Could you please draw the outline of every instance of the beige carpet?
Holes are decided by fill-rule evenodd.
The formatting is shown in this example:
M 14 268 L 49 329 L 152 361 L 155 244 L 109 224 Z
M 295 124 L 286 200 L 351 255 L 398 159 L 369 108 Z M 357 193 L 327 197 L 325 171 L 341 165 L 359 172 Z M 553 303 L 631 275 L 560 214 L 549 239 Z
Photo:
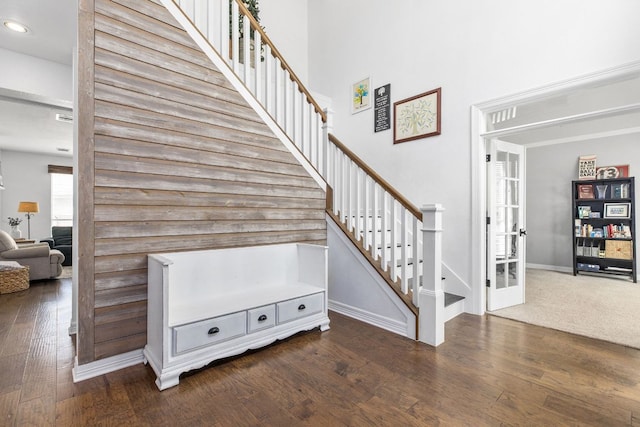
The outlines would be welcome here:
M 572 276 L 572 274 L 533 269 L 528 269 L 526 273 L 526 304 L 507 308 L 488 313 L 498 316 L 616 343 L 640 349 L 640 285 L 621 278 L 613 278 L 585 275 Z

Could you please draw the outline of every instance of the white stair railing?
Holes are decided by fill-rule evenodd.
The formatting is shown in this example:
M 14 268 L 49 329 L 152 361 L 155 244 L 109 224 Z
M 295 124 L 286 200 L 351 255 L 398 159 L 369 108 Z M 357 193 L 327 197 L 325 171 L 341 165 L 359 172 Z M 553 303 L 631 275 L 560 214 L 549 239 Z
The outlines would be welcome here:
M 361 244 L 374 260 L 379 260 L 382 269 L 387 272 L 392 282 L 399 283 L 399 288 L 404 295 L 411 294 L 413 305 L 418 306 L 418 292 L 421 285 L 423 251 L 422 246 L 422 212 L 409 202 L 380 177 L 333 135 L 329 135 L 328 161 L 329 171 L 325 179 L 334 190 L 333 214 Z
M 327 121 L 325 114 L 283 58 L 266 34 L 241 1 L 236 0 L 175 0 L 175 2 L 215 49 L 240 79 L 246 87 L 307 159 L 322 175 L 326 176 L 326 147 L 323 136 L 323 123 Z
M 268 37 L 240 0 L 172 0 L 205 38 L 300 152 L 321 175 L 333 190 L 332 213 L 362 246 L 373 260 L 380 263 L 380 267 L 401 293 L 411 296 L 413 306 L 420 307 L 420 291 L 422 286 L 423 252 L 437 251 L 440 257 L 440 239 L 436 240 L 437 248 L 430 244 L 423 248 L 422 212 L 411 204 L 330 133 L 327 112 L 322 110 L 286 62 Z M 434 272 L 431 268 L 427 281 L 433 282 Z M 430 294 L 434 288 L 431 283 L 426 292 Z

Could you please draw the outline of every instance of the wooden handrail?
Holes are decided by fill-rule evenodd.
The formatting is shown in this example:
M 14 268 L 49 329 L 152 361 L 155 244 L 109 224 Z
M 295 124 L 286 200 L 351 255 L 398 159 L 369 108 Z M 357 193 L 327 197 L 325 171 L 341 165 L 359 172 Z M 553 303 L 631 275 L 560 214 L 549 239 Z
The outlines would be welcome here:
M 345 153 L 346 156 L 350 158 L 353 162 L 370 176 L 388 193 L 392 196 L 412 214 L 422 222 L 422 212 L 410 202 L 372 169 L 354 153 L 336 138 L 333 134 L 329 134 L 329 140 Z
M 299 91 L 305 94 L 309 103 L 313 105 L 316 112 L 321 116 L 323 123 L 326 123 L 327 119 L 326 115 L 324 112 L 285 60 L 273 43 L 266 34 L 262 28 L 241 0 L 235 0 L 239 7 L 240 12 L 244 15 L 248 17 L 251 26 L 253 30 L 259 32 L 262 41 L 270 47 L 272 52 L 280 61 L 283 69 L 289 72 L 290 78 L 293 81 L 297 83 Z

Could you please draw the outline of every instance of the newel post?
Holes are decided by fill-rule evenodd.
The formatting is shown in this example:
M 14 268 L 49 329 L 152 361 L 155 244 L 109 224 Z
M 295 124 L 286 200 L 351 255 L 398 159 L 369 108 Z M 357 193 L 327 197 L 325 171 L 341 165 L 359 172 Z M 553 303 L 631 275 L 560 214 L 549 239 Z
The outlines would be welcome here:
M 440 204 L 424 205 L 421 210 L 423 215 L 423 283 L 419 293 L 419 340 L 433 346 L 437 346 L 444 341 L 444 325 L 445 321 L 444 308 L 444 293 L 442 287 L 442 217 L 444 209 Z

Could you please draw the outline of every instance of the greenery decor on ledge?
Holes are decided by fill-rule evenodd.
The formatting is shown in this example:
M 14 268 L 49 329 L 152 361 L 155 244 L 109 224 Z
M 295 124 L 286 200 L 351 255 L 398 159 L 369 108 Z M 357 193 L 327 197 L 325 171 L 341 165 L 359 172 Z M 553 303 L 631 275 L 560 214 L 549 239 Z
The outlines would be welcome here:
M 242 2 L 247 8 L 256 22 L 260 23 L 259 12 L 260 12 L 258 2 L 260 0 L 242 0 Z M 242 38 L 243 36 L 243 21 L 242 14 L 239 18 L 239 30 Z M 229 21 L 229 25 L 230 37 L 232 30 L 232 17 L 230 11 Z M 250 31 L 250 39 L 253 41 L 254 37 L 253 31 Z M 231 7 L 233 0 L 229 0 L 229 9 L 231 12 Z
M 21 220 L 23 219 L 19 218 L 8 217 L 9 223 L 9 225 L 13 227 L 13 226 L 17 226 L 23 221 Z

